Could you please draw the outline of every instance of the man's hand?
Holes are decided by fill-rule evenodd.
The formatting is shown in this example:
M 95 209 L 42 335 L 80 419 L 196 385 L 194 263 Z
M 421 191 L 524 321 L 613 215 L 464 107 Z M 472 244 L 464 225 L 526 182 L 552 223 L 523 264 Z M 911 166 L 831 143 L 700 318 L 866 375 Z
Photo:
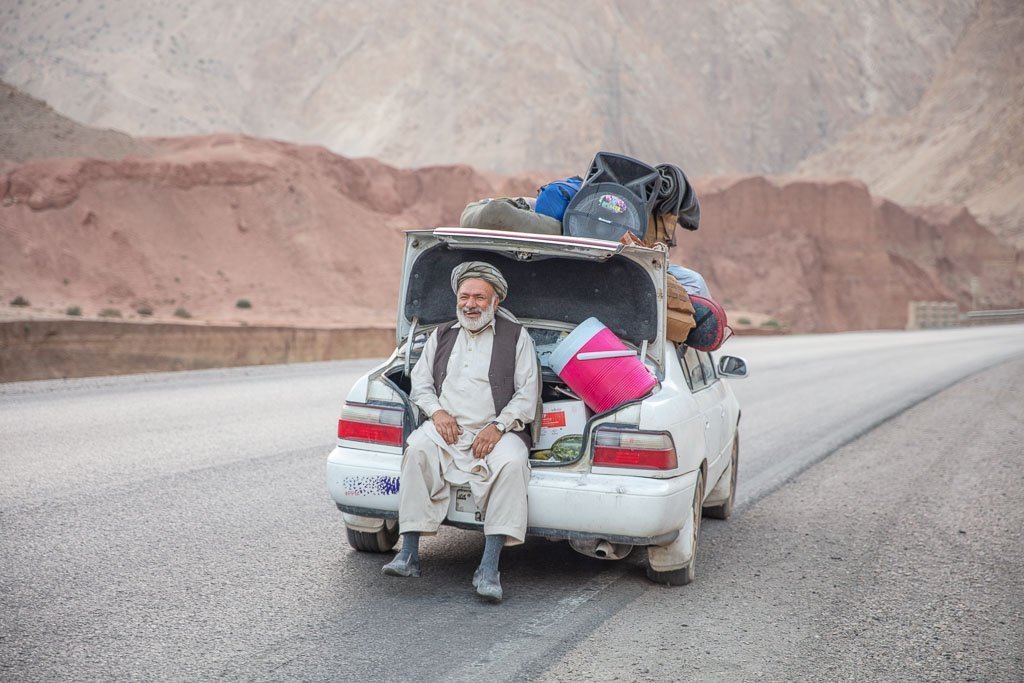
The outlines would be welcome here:
M 477 435 L 472 444 L 472 450 L 474 457 L 480 459 L 486 457 L 493 449 L 502 436 L 502 434 L 494 424 L 489 424 L 482 430 Z
M 455 444 L 459 437 L 459 427 L 454 417 L 442 409 L 438 409 L 431 417 L 433 423 L 438 432 L 448 445 Z

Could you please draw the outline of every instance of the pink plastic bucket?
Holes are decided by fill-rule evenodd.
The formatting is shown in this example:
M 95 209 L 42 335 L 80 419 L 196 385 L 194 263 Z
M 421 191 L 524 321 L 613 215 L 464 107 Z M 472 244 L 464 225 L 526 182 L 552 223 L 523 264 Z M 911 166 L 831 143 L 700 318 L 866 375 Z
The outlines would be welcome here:
M 646 395 L 657 382 L 634 351 L 630 351 L 621 340 L 597 319 L 592 317 L 580 324 L 552 350 L 549 362 L 552 369 L 594 412 L 602 413 L 623 403 Z M 587 358 L 588 354 L 595 357 Z

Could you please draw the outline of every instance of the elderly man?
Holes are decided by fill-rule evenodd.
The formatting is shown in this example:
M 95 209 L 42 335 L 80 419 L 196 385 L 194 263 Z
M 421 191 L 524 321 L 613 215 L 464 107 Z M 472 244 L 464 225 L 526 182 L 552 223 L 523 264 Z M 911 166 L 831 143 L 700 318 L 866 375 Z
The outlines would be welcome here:
M 536 354 L 530 334 L 497 304 L 507 296 L 507 282 L 498 269 L 484 262 L 465 262 L 452 270 L 451 283 L 456 295 L 456 321 L 440 325 L 428 339 L 412 373 L 411 399 L 430 419 L 410 435 L 402 464 L 399 505 L 399 520 L 403 543 L 399 554 L 382 569 L 387 575 L 407 577 L 420 576 L 419 535 L 436 533 L 449 508 L 450 485 L 468 485 L 478 508 L 484 513 L 485 548 L 481 562 L 474 574 L 473 584 L 480 596 L 497 603 L 502 597 L 498 567 L 502 547 L 524 542 L 527 520 L 528 449 L 531 436 L 524 426 L 536 416 L 540 391 Z

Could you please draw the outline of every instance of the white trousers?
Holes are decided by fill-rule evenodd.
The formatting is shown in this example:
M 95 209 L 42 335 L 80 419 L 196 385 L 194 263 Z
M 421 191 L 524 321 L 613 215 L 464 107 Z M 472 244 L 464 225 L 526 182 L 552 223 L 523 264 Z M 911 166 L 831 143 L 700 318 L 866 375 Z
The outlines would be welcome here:
M 529 480 L 528 450 L 520 438 L 511 434 L 504 434 L 494 448 L 483 460 L 486 465 L 468 473 L 456 466 L 455 458 L 448 448 L 441 448 L 435 440 L 439 438 L 431 422 L 427 421 L 411 434 L 403 457 L 399 496 L 399 520 L 401 532 L 436 533 L 448 510 L 452 483 L 468 485 L 478 509 L 484 513 L 484 534 L 489 535 L 506 535 L 506 545 L 523 544 L 527 525 L 527 488 Z

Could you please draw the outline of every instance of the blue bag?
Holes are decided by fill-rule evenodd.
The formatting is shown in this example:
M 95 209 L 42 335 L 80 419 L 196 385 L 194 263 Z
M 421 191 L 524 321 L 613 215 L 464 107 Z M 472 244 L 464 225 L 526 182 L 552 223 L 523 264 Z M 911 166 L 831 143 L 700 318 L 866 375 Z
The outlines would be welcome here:
M 564 180 L 556 181 L 543 186 L 538 192 L 536 202 L 535 211 L 561 221 L 569 203 L 582 186 L 583 181 L 580 176 L 574 176 Z

